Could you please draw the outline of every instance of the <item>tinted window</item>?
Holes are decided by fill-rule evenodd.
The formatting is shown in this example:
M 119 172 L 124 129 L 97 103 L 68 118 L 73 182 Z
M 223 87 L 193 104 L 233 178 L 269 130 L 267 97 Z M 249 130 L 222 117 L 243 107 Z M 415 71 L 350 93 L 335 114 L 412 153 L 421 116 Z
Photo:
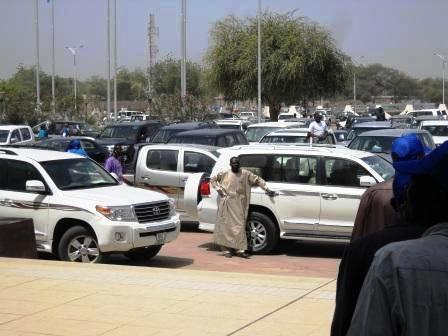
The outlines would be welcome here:
M 448 136 L 448 125 L 425 125 L 421 127 L 421 128 L 428 131 L 434 136 Z
M 382 136 L 359 136 L 350 143 L 349 148 L 351 149 L 371 152 L 374 153 L 391 153 L 391 149 L 393 141 L 398 138 L 394 137 Z
M 182 136 L 176 137 L 178 136 L 174 136 L 169 139 L 168 143 L 177 143 L 194 144 L 207 145 L 211 146 L 215 146 L 215 138 L 211 137 L 198 137 Z M 225 145 L 221 147 L 226 147 Z
M 191 173 L 204 172 L 211 173 L 212 169 L 215 164 L 215 160 L 214 160 L 205 154 L 187 151 L 184 154 L 184 172 Z
M 347 187 L 360 187 L 360 177 L 365 175 L 372 176 L 364 168 L 355 162 L 346 159 L 326 158 L 325 161 L 325 173 L 326 181 L 328 185 Z
M 21 139 L 20 135 L 19 130 L 15 129 L 17 130 L 13 130 L 11 134 L 10 141 L 12 142 L 15 137 L 16 141 L 21 141 Z
M 235 135 L 238 142 L 238 144 L 247 144 L 247 140 L 244 135 L 240 133 L 236 133 Z
M 96 147 L 95 146 L 93 143 L 87 140 L 80 140 L 81 144 L 84 150 L 85 148 L 86 152 L 88 150 L 95 150 Z
M 177 171 L 178 151 L 172 150 L 153 150 L 148 152 L 146 165 L 150 169 L 158 170 L 173 171 Z
M 227 147 L 225 137 L 219 136 L 217 139 L 217 144 L 215 144 L 219 147 Z
M 44 181 L 41 175 L 34 166 L 26 162 L 19 161 L 15 160 L 8 160 L 7 172 L 8 176 L 6 183 L 5 189 L 10 190 L 17 191 L 26 192 L 26 181 L 31 180 L 37 180 Z
M 2 143 L 6 142 L 9 134 L 9 130 L 0 130 L 0 142 Z
M 26 128 L 21 128 L 21 132 L 23 141 L 29 140 L 31 139 L 31 135 L 30 131 Z
M 317 158 L 313 157 L 290 156 L 286 155 L 243 155 L 239 157 L 241 166 L 241 167 L 261 177 L 267 181 L 276 182 L 299 183 L 316 184 L 316 176 Z
M 226 142 L 228 147 L 231 147 L 237 144 L 235 140 L 235 139 L 232 134 L 230 134 L 225 136 Z

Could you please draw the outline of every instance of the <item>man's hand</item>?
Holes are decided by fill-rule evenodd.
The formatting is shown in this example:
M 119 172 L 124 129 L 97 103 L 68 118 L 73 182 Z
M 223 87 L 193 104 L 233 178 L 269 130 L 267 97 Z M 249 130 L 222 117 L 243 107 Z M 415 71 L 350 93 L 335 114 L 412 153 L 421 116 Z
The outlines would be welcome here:
M 266 193 L 269 197 L 273 197 L 278 195 L 279 194 L 275 191 L 268 189 L 266 189 Z
M 217 192 L 218 193 L 220 197 L 225 197 L 225 194 L 222 189 L 218 189 Z

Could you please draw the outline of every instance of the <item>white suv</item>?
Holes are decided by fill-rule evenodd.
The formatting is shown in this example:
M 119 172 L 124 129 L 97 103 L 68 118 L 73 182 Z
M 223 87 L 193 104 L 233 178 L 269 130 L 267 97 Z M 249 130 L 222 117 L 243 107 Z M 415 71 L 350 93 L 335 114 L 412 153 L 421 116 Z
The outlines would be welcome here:
M 328 240 L 347 241 L 350 237 L 360 199 L 366 188 L 390 178 L 395 174 L 392 165 L 374 154 L 346 149 L 320 146 L 264 146 L 260 145 L 235 147 L 223 150 L 212 172 L 212 176 L 229 168 L 230 157 L 239 157 L 242 168 L 249 170 L 266 180 L 269 188 L 278 192 L 278 196 L 269 198 L 261 188 L 252 189 L 247 226 L 249 245 L 253 252 L 267 252 L 273 249 L 280 238 L 306 240 Z M 198 218 L 202 230 L 213 231 L 217 220 L 218 193 L 210 187 L 208 180 L 203 178 L 203 174 L 194 174 L 186 183 L 184 199 L 184 206 L 190 216 Z M 200 197 L 198 197 L 198 184 Z
M 0 125 L 0 145 L 25 143 L 29 142 L 34 141 L 34 135 L 32 131 L 31 127 L 24 125 Z
M 33 219 L 38 251 L 54 253 L 62 260 L 86 262 L 98 262 L 104 253 L 121 252 L 133 260 L 146 260 L 156 255 L 163 244 L 177 239 L 180 229 L 180 222 L 174 208 L 174 203 L 166 196 L 159 193 L 119 184 L 110 174 L 92 160 L 74 154 L 34 149 L 0 147 L 0 214 L 5 217 L 20 217 Z

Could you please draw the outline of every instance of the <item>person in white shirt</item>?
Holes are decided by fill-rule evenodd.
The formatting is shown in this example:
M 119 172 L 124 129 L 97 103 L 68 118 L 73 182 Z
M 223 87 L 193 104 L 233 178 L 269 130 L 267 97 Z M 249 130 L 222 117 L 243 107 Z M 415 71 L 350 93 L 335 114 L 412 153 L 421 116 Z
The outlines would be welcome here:
M 309 125 L 308 134 L 308 138 L 313 136 L 313 142 L 318 142 L 321 140 L 325 140 L 327 133 L 327 127 L 326 122 L 322 121 L 322 117 L 317 111 L 314 115 L 314 121 Z

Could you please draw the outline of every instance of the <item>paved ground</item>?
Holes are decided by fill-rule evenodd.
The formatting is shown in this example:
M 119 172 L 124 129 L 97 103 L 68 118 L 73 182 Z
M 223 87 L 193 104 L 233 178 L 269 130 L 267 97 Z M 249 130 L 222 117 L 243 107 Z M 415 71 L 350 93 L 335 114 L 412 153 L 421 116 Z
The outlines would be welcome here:
M 230 259 L 219 256 L 219 252 L 213 242 L 213 234 L 197 231 L 197 225 L 191 224 L 183 224 L 182 232 L 177 240 L 164 246 L 159 255 L 152 260 L 142 264 L 133 263 L 120 255 L 113 255 L 107 258 L 104 263 L 113 264 L 146 266 L 166 268 L 236 272 L 243 272 L 278 275 L 305 276 L 336 278 L 339 263 L 345 244 L 286 241 L 282 241 L 279 247 L 272 253 L 268 255 L 254 255 L 250 260 L 234 257 Z
M 328 335 L 333 310 L 335 283 L 334 278 L 289 276 L 227 272 L 196 271 L 187 269 L 166 269 L 151 267 L 133 267 L 114 265 L 87 265 L 44 260 L 24 260 L 0 258 L 0 336 L 82 335 L 87 336 L 94 335 L 117 336 L 162 335 L 179 336 L 184 335 L 205 336 L 209 335 L 264 336 L 302 335 L 313 336 Z M 248 262 L 257 262 L 261 259 L 257 257 Z

